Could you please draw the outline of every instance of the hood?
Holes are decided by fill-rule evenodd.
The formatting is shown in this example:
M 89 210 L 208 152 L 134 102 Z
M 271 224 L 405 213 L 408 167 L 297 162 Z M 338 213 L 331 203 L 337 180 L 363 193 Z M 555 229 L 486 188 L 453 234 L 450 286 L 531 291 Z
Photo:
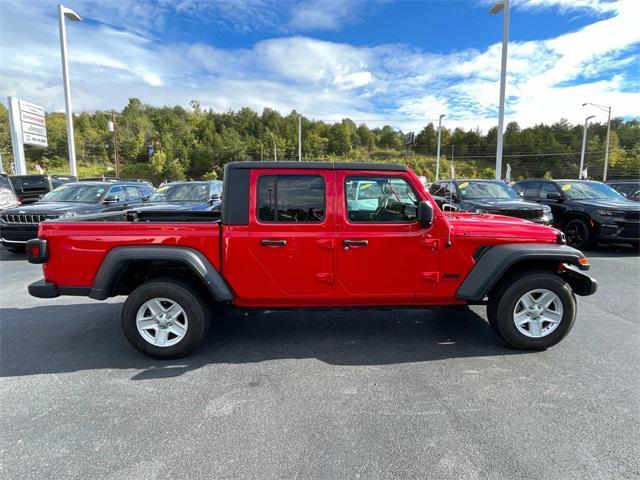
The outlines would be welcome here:
M 145 203 L 134 206 L 129 208 L 142 211 L 203 211 L 212 210 L 219 206 L 219 203 L 215 203 L 211 205 L 207 202 L 155 202 Z
M 611 209 L 629 211 L 640 211 L 640 203 L 625 199 L 583 199 L 581 200 L 568 200 L 564 203 L 570 202 L 571 203 L 585 206 L 598 207 L 606 209 Z
M 544 206 L 538 203 L 514 199 L 473 199 L 469 200 L 463 200 L 462 205 L 466 204 L 476 208 L 481 208 L 495 210 L 540 210 L 544 209 Z
M 555 242 L 560 231 L 554 228 L 534 223 L 523 219 L 498 215 L 484 214 L 474 214 L 468 213 L 454 212 L 451 214 L 446 213 L 445 217 L 449 218 L 453 229 L 452 233 L 454 236 L 475 237 L 483 237 L 505 239 L 517 239 L 518 242 L 535 241 L 547 241 L 551 243 Z
M 4 210 L 3 213 L 12 214 L 57 214 L 62 215 L 68 212 L 72 212 L 79 215 L 98 212 L 103 208 L 101 204 L 78 203 L 66 202 L 38 202 L 28 205 L 24 205 L 10 209 Z

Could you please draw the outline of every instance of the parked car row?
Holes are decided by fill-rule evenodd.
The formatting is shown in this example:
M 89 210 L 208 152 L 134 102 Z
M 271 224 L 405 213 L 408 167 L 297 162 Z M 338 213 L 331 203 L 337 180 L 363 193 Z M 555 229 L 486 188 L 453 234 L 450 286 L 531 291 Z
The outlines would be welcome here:
M 17 177 L 2 177 L 0 185 L 5 187 L 0 192 L 0 243 L 11 252 L 22 251 L 27 241 L 37 237 L 38 227 L 42 221 L 133 209 L 137 211 L 154 210 L 182 210 L 199 211 L 219 208 L 222 195 L 222 181 L 172 182 L 164 185 L 155 190 L 151 183 L 141 180 L 122 181 L 115 179 L 101 180 L 85 179 L 78 181 L 73 177 L 60 177 L 49 175 L 33 175 Z M 13 194 L 14 184 L 19 186 L 20 198 Z M 38 197 L 25 197 L 37 193 Z M 3 190 L 7 192 L 5 202 Z M 49 192 L 42 195 L 43 190 Z
M 459 211 L 480 214 L 506 215 L 556 227 L 564 232 L 570 245 L 583 249 L 599 242 L 640 244 L 640 180 L 613 180 L 609 185 L 596 181 L 531 179 L 520 181 L 510 185 L 498 180 L 478 179 L 439 180 L 426 187 L 442 210 Z M 116 178 L 106 177 L 77 180 L 74 176 L 51 175 L 29 175 L 8 177 L 4 174 L 0 179 L 0 244 L 13 251 L 22 250 L 26 241 L 37 236 L 39 223 L 46 220 L 130 209 L 153 211 L 207 211 L 221 208 L 222 181 L 208 181 L 171 182 L 154 189 L 150 182 L 140 179 L 123 181 Z M 359 204 L 377 204 L 383 193 L 370 182 L 361 182 L 352 188 L 350 201 Z
M 596 243 L 627 243 L 638 247 L 640 240 L 640 181 L 613 181 L 610 185 L 601 182 L 584 180 L 559 180 L 537 179 L 519 181 L 511 186 L 499 180 L 468 179 L 438 181 L 430 185 L 429 190 L 441 209 L 477 213 L 498 214 L 527 219 L 537 223 L 549 224 L 564 231 L 570 245 L 580 249 L 588 248 Z

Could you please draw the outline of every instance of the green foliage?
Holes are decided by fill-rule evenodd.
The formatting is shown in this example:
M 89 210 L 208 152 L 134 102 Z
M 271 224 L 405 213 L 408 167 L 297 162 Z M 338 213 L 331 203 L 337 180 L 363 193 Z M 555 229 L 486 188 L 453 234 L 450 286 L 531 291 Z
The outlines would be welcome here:
M 278 160 L 297 160 L 298 142 L 297 128 L 299 115 L 294 110 L 285 116 L 267 107 L 260 114 L 248 108 L 220 113 L 204 109 L 197 100 L 192 100 L 188 107 L 153 107 L 133 97 L 121 112 L 80 113 L 74 121 L 79 176 L 114 175 L 114 135 L 107 130 L 107 123 L 115 113 L 122 178 L 147 178 L 155 182 L 185 178 L 221 178 L 225 163 L 233 161 L 273 159 L 275 142 Z M 331 124 L 302 117 L 302 159 L 309 161 L 366 161 L 404 163 L 431 179 L 435 178 L 435 161 L 438 134 L 437 127 L 430 123 L 417 133 L 416 142 L 407 153 L 402 132 L 388 125 L 374 128 L 345 119 L 338 123 Z M 582 125 L 572 125 L 564 119 L 552 125 L 538 125 L 522 129 L 515 121 L 506 125 L 503 164 L 511 164 L 513 179 L 537 176 L 577 177 L 582 137 Z M 497 130 L 494 126 L 484 134 L 478 130 L 442 129 L 440 177 L 447 178 L 449 174 L 449 160 L 453 155 L 457 177 L 494 177 Z M 640 121 L 613 119 L 611 127 L 609 169 L 609 178 L 640 175 Z M 24 147 L 29 171 L 35 171 L 36 163 L 51 173 L 68 173 L 65 115 L 51 112 L 47 116 L 48 148 Z M 606 136 L 606 124 L 593 123 L 589 129 L 586 163 L 590 176 L 598 179 L 602 174 Z M 0 149 L 7 172 L 12 161 L 7 109 L 0 104 Z

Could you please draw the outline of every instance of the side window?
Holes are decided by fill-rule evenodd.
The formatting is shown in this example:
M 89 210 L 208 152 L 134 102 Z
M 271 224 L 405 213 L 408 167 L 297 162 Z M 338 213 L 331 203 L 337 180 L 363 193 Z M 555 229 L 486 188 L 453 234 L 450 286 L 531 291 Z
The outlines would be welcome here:
M 517 193 L 522 195 L 524 191 L 526 183 L 517 183 L 513 185 L 513 188 Z
M 442 195 L 443 189 L 443 185 L 440 183 L 435 183 L 430 186 L 429 191 L 431 195 L 440 196 Z
M 325 182 L 323 177 L 319 175 L 264 175 L 258 178 L 257 189 L 257 215 L 259 220 L 265 222 L 296 223 L 322 222 L 325 217 Z
M 547 194 L 552 193 L 559 193 L 557 188 L 553 183 L 549 182 L 545 182 L 542 186 L 542 187 L 540 191 L 540 197 L 541 199 L 545 199 L 547 198 Z
M 345 184 L 345 192 L 348 221 L 355 222 L 388 223 L 411 222 L 415 221 L 417 217 L 417 197 L 411 186 L 403 178 L 393 177 L 378 176 L 374 177 L 347 177 Z
M 125 189 L 125 194 L 126 200 L 130 201 L 133 200 L 140 200 L 141 196 L 140 192 L 138 188 L 134 186 L 126 186 Z
M 528 199 L 537 199 L 538 197 L 538 192 L 540 188 L 541 184 L 541 182 L 529 182 L 526 186 L 524 192 L 524 197 Z
M 115 197 L 119 197 L 119 198 L 121 202 L 124 198 L 124 191 L 123 187 L 119 186 L 113 186 L 115 187 L 111 187 L 110 192 L 109 190 L 108 196 Z

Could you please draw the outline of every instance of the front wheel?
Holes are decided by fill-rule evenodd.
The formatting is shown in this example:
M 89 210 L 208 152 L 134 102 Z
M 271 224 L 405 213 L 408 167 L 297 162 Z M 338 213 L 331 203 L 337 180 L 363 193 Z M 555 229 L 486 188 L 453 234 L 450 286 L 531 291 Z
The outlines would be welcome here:
M 121 319 L 122 327 L 126 337 L 133 347 L 141 352 L 154 357 L 166 359 L 183 357 L 192 352 L 202 341 L 206 335 L 209 323 L 207 306 L 197 293 L 184 284 L 168 280 L 159 280 L 146 283 L 135 289 L 129 296 L 124 305 Z
M 546 272 L 529 272 L 512 280 L 489 299 L 487 311 L 490 323 L 494 330 L 511 346 L 518 349 L 541 350 L 551 347 L 561 341 L 570 331 L 575 321 L 576 311 L 575 297 L 569 285 L 557 275 Z
M 593 234 L 589 225 L 583 219 L 574 219 L 567 222 L 564 231 L 566 236 L 567 244 L 578 249 L 584 249 L 590 247 L 593 243 Z

